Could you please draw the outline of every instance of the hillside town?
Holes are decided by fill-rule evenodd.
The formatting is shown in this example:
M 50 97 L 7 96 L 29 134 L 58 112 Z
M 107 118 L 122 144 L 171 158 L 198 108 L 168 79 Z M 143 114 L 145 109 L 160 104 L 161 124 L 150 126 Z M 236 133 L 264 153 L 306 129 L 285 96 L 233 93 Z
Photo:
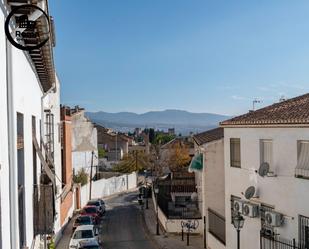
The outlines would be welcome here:
M 261 108 L 254 108 L 242 114 L 223 119 L 211 128 L 206 127 L 203 132 L 192 132 L 183 135 L 173 126 L 165 130 L 145 125 L 137 127 L 128 132 L 119 131 L 90 118 L 84 105 L 67 105 L 62 98 L 62 88 L 67 82 L 61 80 L 57 73 L 57 64 L 54 58 L 54 48 L 58 45 L 55 24 L 49 8 L 49 1 L 10 0 L 0 2 L 0 27 L 0 42 L 0 130 L 0 249 L 125 249 L 160 249 L 204 248 L 211 249 L 305 249 L 309 248 L 309 200 L 307 196 L 309 189 L 309 93 L 290 98 L 283 98 Z M 20 44 L 14 35 L 15 31 L 25 33 Z M 30 35 L 35 24 L 36 37 Z

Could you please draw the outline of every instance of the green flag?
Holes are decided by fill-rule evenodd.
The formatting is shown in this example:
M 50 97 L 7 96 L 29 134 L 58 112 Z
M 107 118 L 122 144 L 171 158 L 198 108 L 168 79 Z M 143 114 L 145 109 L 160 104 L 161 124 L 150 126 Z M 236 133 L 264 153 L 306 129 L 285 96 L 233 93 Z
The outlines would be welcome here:
M 189 172 L 200 171 L 204 170 L 203 169 L 203 155 L 204 154 L 200 153 L 196 155 L 192 158 L 189 168 Z

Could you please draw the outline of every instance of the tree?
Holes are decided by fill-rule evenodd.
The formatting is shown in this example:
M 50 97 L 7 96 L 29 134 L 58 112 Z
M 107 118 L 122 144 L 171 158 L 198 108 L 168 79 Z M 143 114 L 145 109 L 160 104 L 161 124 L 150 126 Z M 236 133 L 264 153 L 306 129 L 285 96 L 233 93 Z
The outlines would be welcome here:
M 137 171 L 142 171 L 147 168 L 148 168 L 149 164 L 149 158 L 144 152 L 140 151 L 134 151 L 124 156 L 123 160 L 116 165 L 114 167 L 114 171 L 124 173 L 129 173 Z
M 191 158 L 189 154 L 189 148 L 183 144 L 179 143 L 177 143 L 169 150 L 171 150 L 170 154 L 168 158 L 168 164 L 171 170 L 173 170 L 186 167 L 188 166 L 191 160 Z
M 98 154 L 99 158 L 104 158 L 106 155 L 106 151 L 102 148 L 98 148 Z
M 157 144 L 165 144 L 174 139 L 175 137 L 175 135 L 171 135 L 167 134 L 158 133 L 155 138 L 154 143 Z

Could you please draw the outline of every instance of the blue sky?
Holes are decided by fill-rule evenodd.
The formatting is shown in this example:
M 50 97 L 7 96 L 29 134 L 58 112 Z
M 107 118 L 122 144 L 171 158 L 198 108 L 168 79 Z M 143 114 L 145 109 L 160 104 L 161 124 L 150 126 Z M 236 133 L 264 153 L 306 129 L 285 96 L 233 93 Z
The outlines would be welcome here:
M 92 111 L 100 110 L 113 112 L 124 111 L 145 112 L 150 110 L 181 109 L 196 112 L 209 112 L 234 115 L 245 112 L 251 108 L 253 99 L 258 98 L 262 100 L 261 107 L 279 100 L 280 96 L 291 97 L 309 92 L 309 0 L 303 0 L 232 0 L 98 0 L 86 1 L 63 0 L 50 1 L 51 13 L 55 17 L 57 42 L 55 53 L 57 71 L 62 84 L 62 103 L 70 105 L 78 104 Z

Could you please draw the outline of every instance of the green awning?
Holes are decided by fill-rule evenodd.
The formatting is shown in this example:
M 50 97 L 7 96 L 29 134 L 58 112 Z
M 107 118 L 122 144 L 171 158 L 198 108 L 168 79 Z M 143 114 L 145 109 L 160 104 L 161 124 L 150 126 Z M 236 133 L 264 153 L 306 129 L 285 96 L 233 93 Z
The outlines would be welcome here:
M 203 169 L 203 154 L 201 153 L 196 155 L 192 158 L 189 168 L 189 172 L 200 171 L 204 170 Z

